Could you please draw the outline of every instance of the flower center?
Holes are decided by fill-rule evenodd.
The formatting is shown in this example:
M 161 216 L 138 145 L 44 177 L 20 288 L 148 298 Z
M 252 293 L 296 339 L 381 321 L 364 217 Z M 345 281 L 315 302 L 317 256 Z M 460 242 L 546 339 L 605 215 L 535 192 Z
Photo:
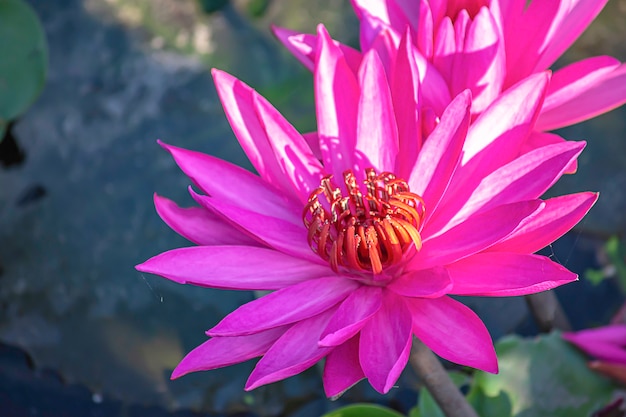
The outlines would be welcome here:
M 372 168 L 365 169 L 366 178 L 363 182 L 366 193 L 364 193 L 351 169 L 342 173 L 346 191 L 345 196 L 335 184 L 331 174 L 323 177 L 320 185 L 310 196 L 303 212 L 303 221 L 308 230 L 308 242 L 312 249 L 323 259 L 329 262 L 334 272 L 341 266 L 360 271 L 369 271 L 379 275 L 385 268 L 400 262 L 405 252 L 413 243 L 417 251 L 421 249 L 422 243 L 419 231 L 425 212 L 423 198 L 411 192 L 406 181 L 396 178 L 394 174 L 386 172 L 379 174 Z M 326 201 L 320 201 L 323 197 Z

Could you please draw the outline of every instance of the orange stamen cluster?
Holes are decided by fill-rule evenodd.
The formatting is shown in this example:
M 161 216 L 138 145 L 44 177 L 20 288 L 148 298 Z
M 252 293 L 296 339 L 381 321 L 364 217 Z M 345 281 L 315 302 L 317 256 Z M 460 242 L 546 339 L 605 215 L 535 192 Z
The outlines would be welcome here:
M 366 193 L 362 192 L 352 171 L 348 170 L 343 173 L 343 179 L 347 191 L 346 195 L 333 183 L 331 174 L 322 178 L 320 186 L 310 196 L 303 212 L 304 223 L 308 230 L 308 241 L 313 251 L 329 263 L 335 272 L 341 266 L 360 271 L 370 271 L 378 275 L 387 267 L 398 263 L 407 249 L 413 244 L 417 250 L 421 249 L 422 241 L 418 231 L 424 218 L 424 203 L 421 197 L 411 192 L 407 183 L 388 172 L 377 174 L 373 168 L 365 169 L 366 178 L 364 181 Z M 320 200 L 321 195 L 328 201 L 327 209 Z

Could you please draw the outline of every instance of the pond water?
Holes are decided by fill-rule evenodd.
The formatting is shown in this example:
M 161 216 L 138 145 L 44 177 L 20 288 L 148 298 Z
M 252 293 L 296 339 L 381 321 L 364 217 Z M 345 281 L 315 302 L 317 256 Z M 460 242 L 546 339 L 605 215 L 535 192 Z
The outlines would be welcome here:
M 66 382 L 86 386 L 96 399 L 105 398 L 128 404 L 231 413 L 248 409 L 259 415 L 313 415 L 338 405 L 324 399 L 319 369 L 314 368 L 285 382 L 245 393 L 242 388 L 253 363 L 249 363 L 169 381 L 169 373 L 186 352 L 206 339 L 203 332 L 239 305 L 253 298 L 252 293 L 219 291 L 177 285 L 160 278 L 137 273 L 132 266 L 159 252 L 189 244 L 166 227 L 154 212 L 151 195 L 156 192 L 184 204 L 192 204 L 186 190 L 189 182 L 155 141 L 159 138 L 176 145 L 201 151 L 250 167 L 232 134 L 218 102 L 208 69 L 214 65 L 233 73 L 267 96 L 301 131 L 314 129 L 310 75 L 274 41 L 267 29 L 270 23 L 311 32 L 318 21 L 323 21 L 336 38 L 355 44 L 357 29 L 348 1 L 326 0 L 317 2 L 272 0 L 262 17 L 251 17 L 251 1 L 236 1 L 221 13 L 200 17 L 192 0 L 49 0 L 45 2 L 31 1 L 43 23 L 50 47 L 50 69 L 46 88 L 38 101 L 19 121 L 12 131 L 26 157 L 22 163 L 0 171 L 0 341 L 24 349 L 33 359 L 35 368 L 54 370 Z M 597 254 L 608 236 L 626 231 L 626 111 L 625 107 L 560 132 L 567 138 L 588 140 L 588 147 L 580 158 L 578 175 L 562 179 L 551 192 L 557 194 L 586 190 L 600 190 L 602 198 L 579 228 L 548 249 L 567 267 L 579 273 L 598 264 Z M 611 0 L 598 20 L 558 65 L 604 52 L 626 61 L 626 0 Z M 594 287 L 583 281 L 558 291 L 576 327 L 602 322 L 621 301 L 611 282 Z M 465 299 L 483 318 L 495 338 L 513 330 L 534 331 L 523 299 Z M 342 401 L 369 400 L 409 407 L 414 399 L 415 377 L 407 370 L 398 389 L 383 398 L 361 383 Z

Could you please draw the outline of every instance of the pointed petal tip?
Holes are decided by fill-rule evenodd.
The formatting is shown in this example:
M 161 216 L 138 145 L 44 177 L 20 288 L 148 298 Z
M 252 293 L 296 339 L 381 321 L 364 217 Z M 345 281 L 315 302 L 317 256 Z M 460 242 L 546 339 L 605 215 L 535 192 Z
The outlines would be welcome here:
M 170 376 L 170 380 L 175 380 L 185 375 L 190 372 L 181 368 L 180 363 L 172 372 Z

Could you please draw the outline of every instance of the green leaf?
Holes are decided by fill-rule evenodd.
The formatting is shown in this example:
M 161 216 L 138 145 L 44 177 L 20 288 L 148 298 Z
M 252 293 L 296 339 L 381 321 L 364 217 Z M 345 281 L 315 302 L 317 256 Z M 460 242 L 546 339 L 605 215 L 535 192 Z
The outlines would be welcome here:
M 620 241 L 617 236 L 613 236 L 606 242 L 605 248 L 607 255 L 610 261 L 615 268 L 615 271 L 617 275 L 617 278 L 623 292 L 626 292 L 626 265 L 625 261 L 626 249 Z
M 594 269 L 586 269 L 584 273 L 584 277 L 592 284 L 594 285 L 598 285 L 607 278 L 608 278 L 604 271 L 601 269 L 598 270 Z
M 608 402 L 615 387 L 607 380 L 588 369 L 586 359 L 578 351 L 563 340 L 557 331 L 550 334 L 531 339 L 524 339 L 517 336 L 507 336 L 496 344 L 500 373 L 495 375 L 477 371 L 471 392 L 479 390 L 483 393 L 473 394 L 477 396 L 483 395 L 496 400 L 482 416 L 502 414 L 486 414 L 507 411 L 505 402 L 509 400 L 513 417 L 539 417 L 546 416 L 555 417 L 588 416 Z
M 511 400 L 507 394 L 503 391 L 498 392 L 498 394 L 494 396 L 487 395 L 480 386 L 474 385 L 466 397 L 468 401 L 480 416 L 487 417 L 510 417 L 512 412 L 512 407 Z
M 21 0 L 1 0 L 0 6 L 0 121 L 7 122 L 17 117 L 29 107 L 39 94 L 44 84 L 47 65 L 47 49 L 43 30 L 36 15 L 28 4 Z
M 338 409 L 324 415 L 323 417 L 404 417 L 403 415 L 392 409 L 377 405 L 371 404 L 355 404 L 344 407 Z

